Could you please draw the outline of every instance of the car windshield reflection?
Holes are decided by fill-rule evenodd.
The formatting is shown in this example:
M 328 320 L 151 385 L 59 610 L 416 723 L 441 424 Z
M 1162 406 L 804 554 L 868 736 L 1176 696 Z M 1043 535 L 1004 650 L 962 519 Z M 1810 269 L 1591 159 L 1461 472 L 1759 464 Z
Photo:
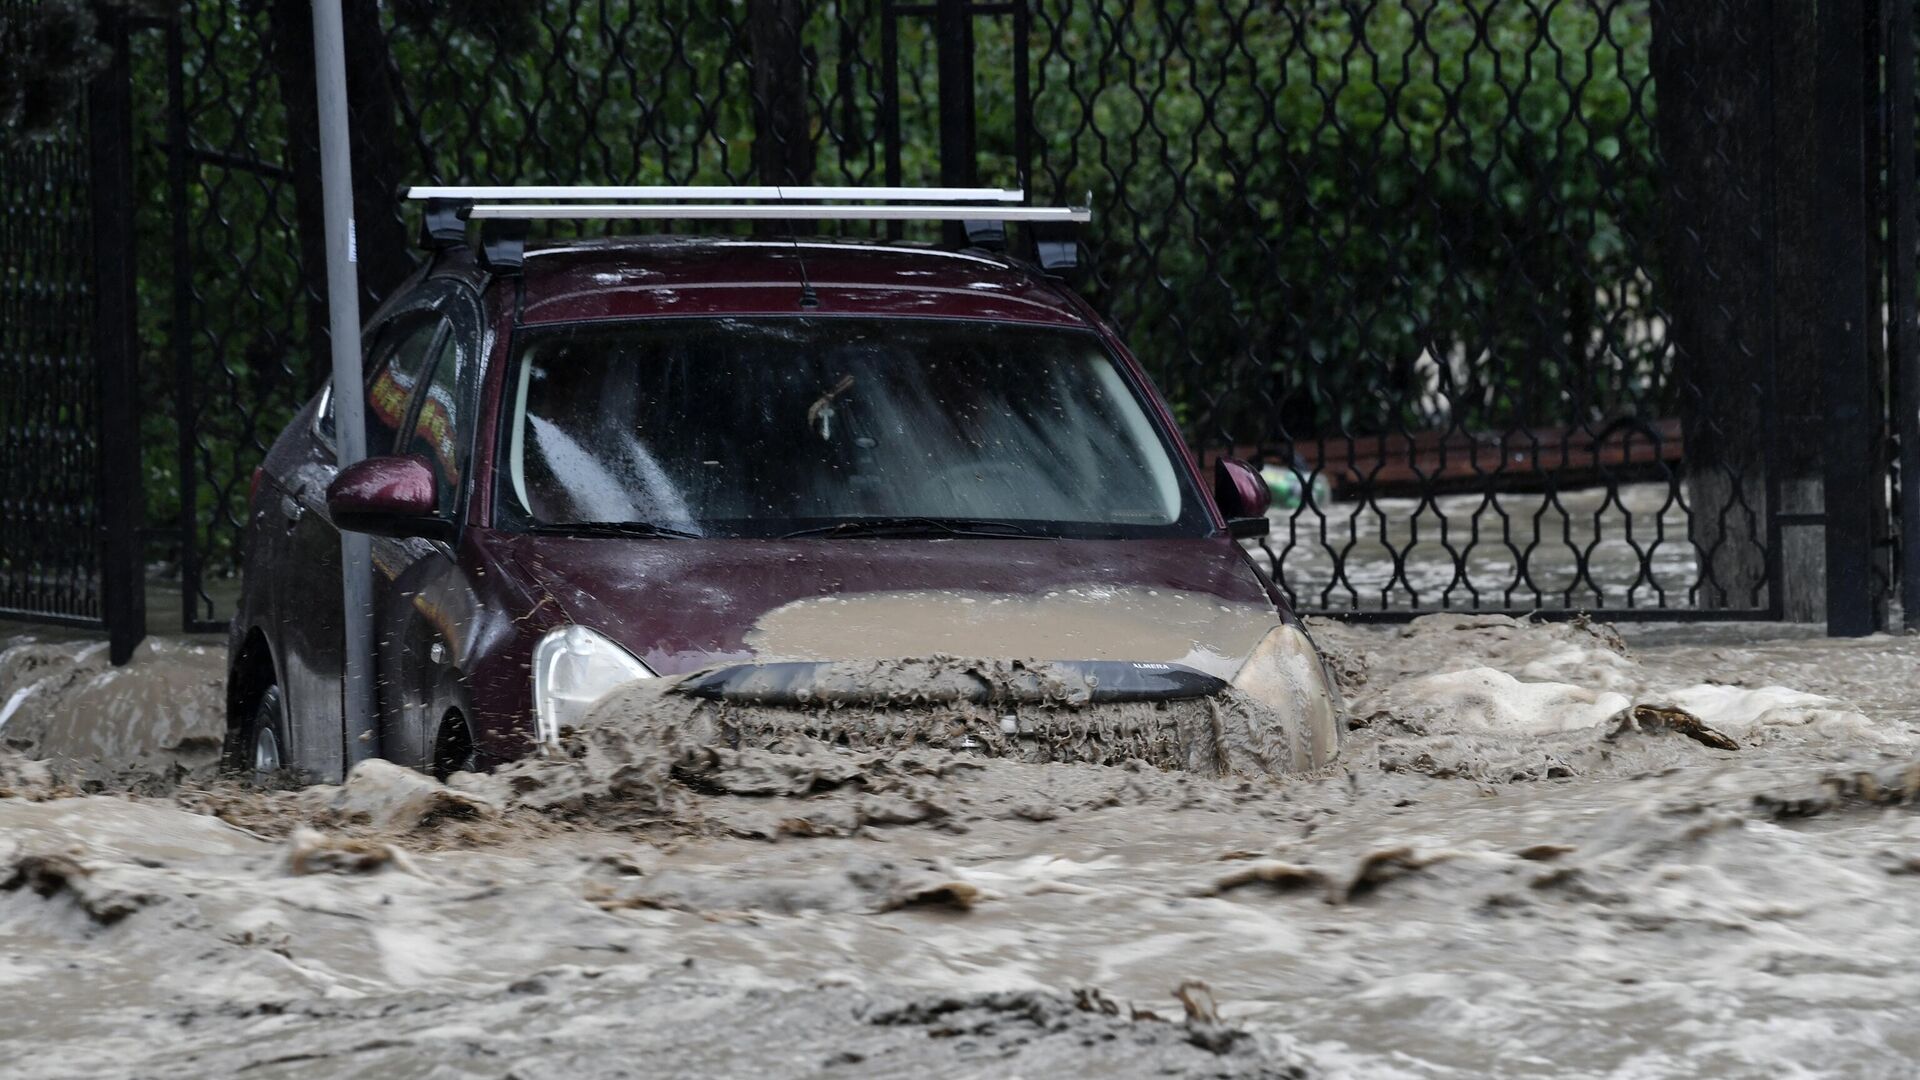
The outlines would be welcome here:
M 1168 444 L 1124 374 L 1093 333 L 1005 323 L 835 317 L 745 319 L 695 318 L 576 325 L 523 336 L 509 387 L 500 504 L 507 527 L 598 534 L 646 533 L 758 537 L 916 535 L 1112 537 L 1205 534 L 1205 516 Z

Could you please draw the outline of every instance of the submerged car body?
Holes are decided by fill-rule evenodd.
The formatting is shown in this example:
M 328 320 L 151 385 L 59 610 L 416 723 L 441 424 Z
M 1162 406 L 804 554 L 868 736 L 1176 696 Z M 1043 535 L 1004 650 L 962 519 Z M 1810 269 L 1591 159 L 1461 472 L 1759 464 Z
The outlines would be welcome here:
M 441 253 L 380 309 L 365 332 L 368 460 L 337 474 L 329 393 L 312 400 L 272 447 L 256 479 L 245 543 L 246 576 L 231 639 L 230 754 L 237 763 L 337 778 L 345 770 L 339 528 L 371 532 L 380 754 L 433 771 L 493 766 L 553 740 L 610 689 L 634 678 L 696 676 L 702 693 L 747 700 L 773 686 L 806 700 L 808 681 L 836 662 L 938 656 L 1047 661 L 1072 669 L 1105 700 L 1184 700 L 1236 689 L 1292 717 L 1293 768 L 1321 765 L 1335 752 L 1337 700 L 1303 630 L 1233 537 L 1232 520 L 1262 514 L 1267 490 L 1251 468 L 1221 463 L 1210 486 L 1179 440 L 1169 411 L 1117 337 L 1070 291 L 1024 263 L 998 254 L 881 244 L 655 238 L 534 247 L 515 276 L 489 271 L 462 247 Z

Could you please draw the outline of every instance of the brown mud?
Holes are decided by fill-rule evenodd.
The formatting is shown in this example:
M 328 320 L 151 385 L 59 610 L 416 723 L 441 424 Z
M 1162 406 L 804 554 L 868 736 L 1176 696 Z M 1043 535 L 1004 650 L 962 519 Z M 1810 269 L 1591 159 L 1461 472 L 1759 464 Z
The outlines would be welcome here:
M 724 710 L 637 689 L 613 699 L 556 754 L 443 784 L 382 762 L 363 764 L 345 784 L 266 792 L 213 777 L 200 760 L 207 694 L 185 652 L 155 674 L 182 714 L 130 722 L 68 703 L 103 677 L 74 644 L 0 651 L 0 703 L 36 679 L 0 738 L 0 944 L 0 1059 L 21 1076 L 927 1075 L 1478 1076 L 1904 1076 L 1920 1048 L 1920 704 L 1920 640 L 1831 642 L 1776 627 L 1638 630 L 1437 616 L 1404 628 L 1313 627 L 1346 687 L 1351 724 L 1338 764 L 1300 777 L 1166 768 L 1118 752 L 1107 766 L 957 750 L 948 728 L 831 741 L 859 724 L 729 747 Z M 55 750 L 92 744 L 181 759 L 144 772 Z
M 1185 665 L 1231 680 L 1237 663 L 1274 624 L 1270 610 L 1263 604 L 1228 604 L 1206 594 L 1184 591 L 1093 585 L 1059 588 L 1031 598 L 990 593 L 898 591 L 811 598 L 792 602 L 761 616 L 747 642 L 760 657 L 828 661 L 850 656 L 934 655 L 1067 657 L 1089 660 L 1177 659 Z

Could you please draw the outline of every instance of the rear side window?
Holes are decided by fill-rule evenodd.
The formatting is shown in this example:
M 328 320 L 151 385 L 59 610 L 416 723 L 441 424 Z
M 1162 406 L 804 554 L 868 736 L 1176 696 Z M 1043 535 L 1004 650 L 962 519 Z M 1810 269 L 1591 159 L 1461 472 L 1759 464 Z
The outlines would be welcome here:
M 432 372 L 418 403 L 410 436 L 402 453 L 423 457 L 432 465 L 436 478 L 440 515 L 451 518 L 463 475 L 465 460 L 464 418 L 458 402 L 457 383 L 458 367 L 454 334 L 448 333 L 435 350 Z
M 395 323 L 381 337 L 368 386 L 366 411 L 367 453 L 371 456 L 393 453 L 401 426 L 405 424 L 410 401 L 441 341 L 445 320 L 437 315 Z

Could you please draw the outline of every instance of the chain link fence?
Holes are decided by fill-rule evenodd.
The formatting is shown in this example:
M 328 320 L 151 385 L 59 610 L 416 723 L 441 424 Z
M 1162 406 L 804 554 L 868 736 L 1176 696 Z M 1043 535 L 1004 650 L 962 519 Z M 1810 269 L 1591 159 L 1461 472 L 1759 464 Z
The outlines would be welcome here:
M 95 379 L 90 330 L 93 312 L 87 160 L 83 109 L 75 105 L 73 119 L 43 137 L 0 146 L 0 615 L 92 623 L 101 617 L 95 538 L 95 497 L 98 469 Z
M 52 69 L 37 78 L 15 74 L 0 89 L 0 197 L 0 615 L 97 626 L 104 613 L 97 541 L 101 434 L 94 329 L 96 310 L 92 175 L 87 134 L 90 129 L 84 77 L 61 67 L 60 60 L 89 58 L 82 43 L 94 25 L 79 13 L 49 20 L 45 33 L 23 33 L 29 17 L 40 13 L 29 0 L 0 0 L 0 45 L 11 64 Z

